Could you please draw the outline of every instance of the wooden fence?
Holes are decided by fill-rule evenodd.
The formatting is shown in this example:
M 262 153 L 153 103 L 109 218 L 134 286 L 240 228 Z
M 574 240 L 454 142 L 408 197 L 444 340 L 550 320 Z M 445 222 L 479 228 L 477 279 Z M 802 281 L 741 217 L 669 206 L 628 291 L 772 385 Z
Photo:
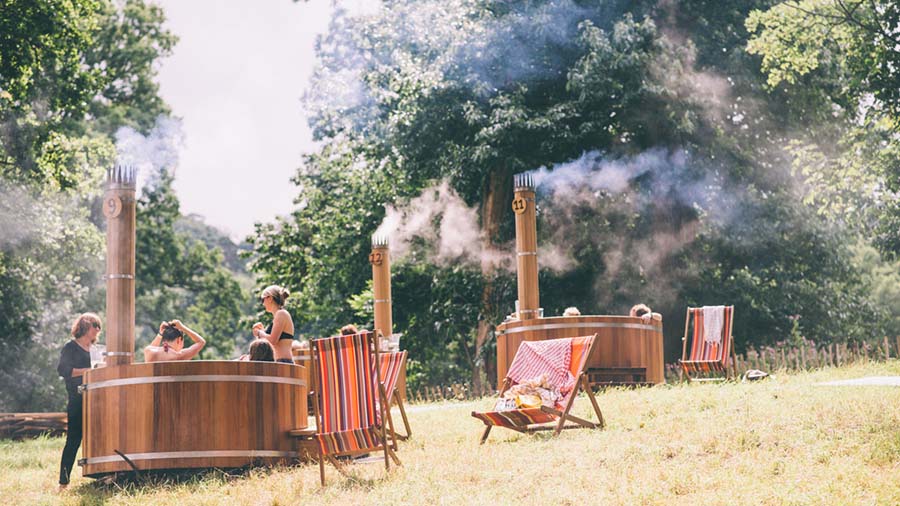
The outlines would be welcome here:
M 900 335 L 892 339 L 886 337 L 876 344 L 868 342 L 834 343 L 820 346 L 811 341 L 806 341 L 799 346 L 770 346 L 759 348 L 749 347 L 744 354 L 737 355 L 737 371 L 739 375 L 751 369 L 761 370 L 766 372 L 811 370 L 829 366 L 839 366 L 868 361 L 877 361 L 900 358 Z M 666 364 L 667 383 L 681 381 L 682 369 L 676 364 Z
M 892 339 L 886 337 L 877 344 L 856 342 L 850 343 L 834 343 L 826 345 L 817 345 L 810 340 L 799 346 L 783 346 L 755 348 L 751 347 L 743 354 L 737 355 L 737 368 L 739 376 L 751 368 L 768 372 L 810 370 L 828 366 L 838 366 L 868 361 L 879 361 L 894 358 L 900 358 L 900 335 Z M 466 400 L 475 399 L 497 394 L 490 384 L 474 389 L 471 383 L 457 383 L 448 385 L 426 386 L 407 390 L 407 400 L 411 403 L 418 403 L 451 400 Z M 666 379 L 667 383 L 676 383 L 682 380 L 680 368 L 677 363 L 665 365 Z

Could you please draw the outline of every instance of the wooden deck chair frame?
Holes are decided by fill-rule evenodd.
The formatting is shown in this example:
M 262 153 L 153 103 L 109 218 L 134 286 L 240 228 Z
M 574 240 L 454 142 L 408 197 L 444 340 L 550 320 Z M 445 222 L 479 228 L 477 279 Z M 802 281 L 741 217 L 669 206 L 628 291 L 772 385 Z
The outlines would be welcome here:
M 597 334 L 590 336 L 582 336 L 590 339 L 588 347 L 583 353 L 573 388 L 562 411 L 544 406 L 539 407 L 542 412 L 557 417 L 557 420 L 541 423 L 514 425 L 508 425 L 492 424 L 477 416 L 475 411 L 471 414 L 484 422 L 486 426 L 479 443 L 484 445 L 494 425 L 521 433 L 530 434 L 540 431 L 554 430 L 554 436 L 559 435 L 562 430 L 580 428 L 605 428 L 605 421 L 592 389 L 586 372 L 588 360 L 597 340 Z M 595 423 L 570 414 L 575 399 L 580 391 L 585 391 L 599 421 Z M 498 397 L 501 398 L 506 391 L 513 386 L 512 379 L 505 377 Z
M 397 449 L 397 440 L 403 441 L 408 440 L 411 435 L 411 429 L 405 409 L 403 400 L 395 384 L 390 389 L 387 384 L 384 385 L 388 401 L 386 412 L 386 417 L 390 433 L 392 437 L 392 447 L 395 452 Z M 402 434 L 396 431 L 391 411 L 392 405 L 397 405 L 399 409 L 404 427 L 406 433 Z M 408 355 L 406 351 L 382 353 L 380 357 L 396 354 L 399 358 L 399 362 L 396 366 L 398 371 L 402 371 Z M 382 382 L 386 382 L 385 373 L 388 371 L 382 370 L 380 371 Z M 379 361 L 379 367 L 382 362 Z
M 339 461 L 337 457 L 348 456 L 352 457 L 378 451 L 384 451 L 384 462 L 386 471 L 390 471 L 390 463 L 391 459 L 398 466 L 402 465 L 388 441 L 396 440 L 396 434 L 388 434 L 387 424 L 382 421 L 387 420 L 386 409 L 388 405 L 386 401 L 387 397 L 381 377 L 379 354 L 372 332 L 361 332 L 365 337 L 365 345 L 372 357 L 372 363 L 375 375 L 375 389 L 380 400 L 378 404 L 382 422 L 377 427 L 377 432 L 380 438 L 380 444 L 353 451 L 324 453 L 316 438 L 319 433 L 319 428 L 324 427 L 324 415 L 320 410 L 321 379 L 318 373 L 318 362 L 319 340 L 311 340 L 310 377 L 313 383 L 314 411 L 317 429 L 291 430 L 290 435 L 315 442 L 317 459 L 319 464 L 321 485 L 325 487 L 325 472 L 324 461 L 328 460 L 341 474 L 350 479 L 355 479 L 347 470 L 345 464 Z M 351 336 L 333 336 L 347 339 Z M 368 377 L 370 382 L 372 377 L 370 373 Z
M 683 338 L 683 353 L 679 363 L 689 383 L 690 382 L 723 381 L 737 378 L 737 360 L 734 345 L 733 328 L 734 306 L 725 306 L 730 312 L 727 328 L 727 333 L 722 339 L 727 339 L 730 353 L 726 353 L 722 360 L 688 360 L 688 341 L 691 340 L 690 347 L 696 346 L 696 339 L 701 339 L 696 330 L 696 320 L 695 318 L 694 336 L 689 336 L 689 332 L 692 314 L 703 310 L 698 307 L 688 307 L 686 312 L 685 331 Z M 716 364 L 718 368 L 707 370 L 711 373 L 719 372 L 719 363 L 725 377 L 714 377 L 698 378 L 691 376 L 691 369 L 696 366 L 701 365 L 711 366 Z M 731 358 L 731 372 L 729 375 L 729 365 L 726 361 Z

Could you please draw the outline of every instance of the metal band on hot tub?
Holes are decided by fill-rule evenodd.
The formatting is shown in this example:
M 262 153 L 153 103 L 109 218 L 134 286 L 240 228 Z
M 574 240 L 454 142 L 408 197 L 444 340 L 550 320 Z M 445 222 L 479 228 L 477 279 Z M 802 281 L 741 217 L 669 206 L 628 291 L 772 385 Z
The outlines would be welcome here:
M 575 328 L 625 328 L 654 331 L 662 333 L 661 327 L 643 324 L 623 323 L 584 322 L 583 322 L 574 322 L 570 323 L 552 323 L 511 328 L 498 332 L 503 335 L 536 330 L 546 330 Z
M 265 383 L 277 383 L 301 386 L 306 386 L 306 381 L 298 378 L 271 376 L 247 375 L 183 375 L 181 376 L 153 376 L 126 378 L 102 381 L 83 385 L 83 390 L 90 390 L 118 386 L 163 383 L 194 382 L 242 382 Z
M 145 453 L 125 454 L 131 461 L 165 459 L 192 458 L 243 458 L 286 457 L 295 458 L 299 456 L 299 451 L 253 450 L 212 450 L 210 451 L 157 452 Z M 113 462 L 120 462 L 124 459 L 118 455 L 108 455 L 106 456 L 94 457 L 80 460 L 81 465 L 89 465 Z

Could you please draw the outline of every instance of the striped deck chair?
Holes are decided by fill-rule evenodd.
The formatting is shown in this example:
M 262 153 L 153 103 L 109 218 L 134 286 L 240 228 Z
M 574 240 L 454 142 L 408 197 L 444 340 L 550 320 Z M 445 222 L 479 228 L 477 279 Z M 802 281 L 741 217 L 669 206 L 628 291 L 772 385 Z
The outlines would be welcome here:
M 734 306 L 724 306 L 721 336 L 718 341 L 707 341 L 706 337 L 704 317 L 704 307 L 688 308 L 687 311 L 683 341 L 683 355 L 679 363 L 689 381 L 721 381 L 729 378 L 729 364 L 731 368 L 731 377 L 736 379 L 736 355 L 734 350 L 732 333 L 734 310 Z M 718 373 L 724 373 L 724 377 L 719 377 Z M 690 339 L 690 349 L 687 347 Z M 700 375 L 707 376 L 700 379 Z
M 392 444 L 393 450 L 397 449 L 396 440 L 406 440 L 411 436 L 411 432 L 402 397 L 396 387 L 407 358 L 407 351 L 400 352 L 387 352 L 380 354 L 380 360 L 379 358 L 381 378 L 386 394 L 388 401 L 386 412 L 388 426 L 393 437 Z M 398 407 L 401 415 L 405 430 L 405 434 L 397 433 L 394 428 L 393 419 L 391 413 L 391 408 L 395 403 Z
M 384 425 L 378 422 L 386 417 L 383 412 L 387 397 L 381 382 L 381 370 L 374 365 L 380 363 L 372 332 L 363 331 L 357 334 L 316 339 L 311 342 L 313 369 L 311 375 L 314 387 L 314 407 L 316 422 L 316 431 L 312 433 L 307 432 L 315 447 L 319 462 L 321 482 L 325 484 L 324 460 L 329 460 L 342 475 L 350 477 L 344 466 L 336 457 L 360 455 L 376 451 L 383 451 L 386 470 L 390 469 L 390 458 L 397 465 L 402 465 L 390 446 Z
M 486 426 L 480 442 L 485 443 L 493 426 L 503 427 L 522 433 L 532 433 L 545 430 L 554 430 L 554 435 L 558 435 L 563 429 L 580 428 L 601 428 L 606 425 L 602 413 L 591 389 L 585 369 L 596 339 L 596 334 L 591 336 L 531 342 L 525 341 L 519 347 L 500 390 L 499 397 L 502 401 L 504 393 L 518 383 L 546 374 L 552 385 L 568 390 L 562 400 L 552 408 L 545 406 L 530 408 L 483 412 L 471 412 L 472 416 L 482 421 Z M 575 398 L 582 389 L 587 394 L 598 419 L 596 423 L 569 414 Z M 567 346 L 570 351 L 568 363 L 564 357 L 556 352 L 564 349 L 554 345 Z M 542 343 L 551 343 L 555 351 L 540 350 Z M 566 381 L 559 381 L 564 375 L 572 380 L 567 385 L 559 384 Z

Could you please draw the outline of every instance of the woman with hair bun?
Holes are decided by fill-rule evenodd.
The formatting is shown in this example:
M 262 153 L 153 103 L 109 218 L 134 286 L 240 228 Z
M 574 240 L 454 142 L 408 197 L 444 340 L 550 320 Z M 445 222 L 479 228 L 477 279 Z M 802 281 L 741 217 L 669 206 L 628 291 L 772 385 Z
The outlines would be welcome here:
M 294 326 L 291 315 L 284 308 L 285 301 L 290 295 L 289 291 L 277 285 L 270 285 L 260 293 L 260 302 L 264 305 L 266 312 L 273 314 L 273 323 L 264 329 L 262 323 L 255 323 L 252 330 L 255 338 L 267 340 L 274 348 L 276 361 L 286 363 L 293 364 L 291 347 L 294 336 Z

